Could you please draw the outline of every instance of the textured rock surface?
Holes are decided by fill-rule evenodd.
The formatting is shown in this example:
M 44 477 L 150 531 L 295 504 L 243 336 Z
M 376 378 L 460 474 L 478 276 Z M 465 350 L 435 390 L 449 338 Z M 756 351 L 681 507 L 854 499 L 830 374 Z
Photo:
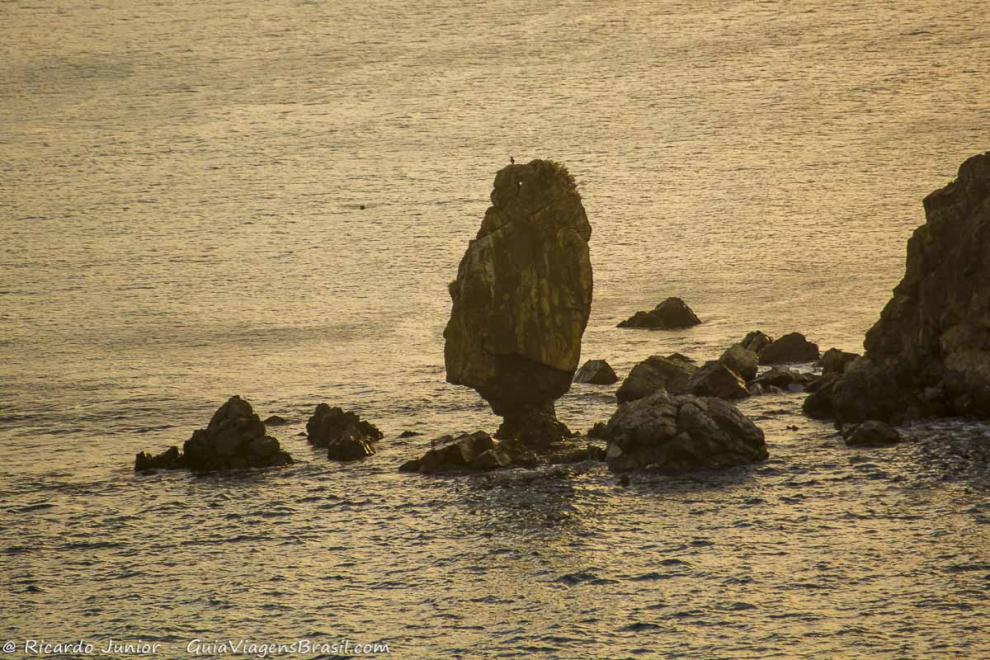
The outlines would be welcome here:
M 898 431 L 882 421 L 869 420 L 843 430 L 844 439 L 847 446 L 874 447 L 890 446 L 901 442 L 901 437 Z
M 757 376 L 759 360 L 757 352 L 746 347 L 741 343 L 732 346 L 725 351 L 718 360 L 720 362 L 736 373 L 746 381 L 750 381 Z
M 433 441 L 431 448 L 422 458 L 408 461 L 400 467 L 400 471 L 428 473 L 471 470 L 487 470 L 510 466 L 512 460 L 498 442 L 485 432 L 479 431 L 474 433 L 455 436 L 444 436 Z
M 764 388 L 775 387 L 785 391 L 803 391 L 807 385 L 815 380 L 815 376 L 811 374 L 799 372 L 794 370 L 781 367 L 773 367 L 758 376 L 754 381 L 754 383 Z
M 654 355 L 634 366 L 617 391 L 616 396 L 619 402 L 627 402 L 647 396 L 662 388 L 671 393 L 685 393 L 689 391 L 689 381 L 697 368 L 690 359 L 676 353 L 665 357 Z
M 907 244 L 906 272 L 876 324 L 866 333 L 864 357 L 852 362 L 831 389 L 834 414 L 840 422 L 855 422 L 868 419 L 898 421 L 931 416 L 957 415 L 990 418 L 990 231 L 990 152 L 963 162 L 956 180 L 925 198 L 926 223 L 916 230 Z
M 621 405 L 609 421 L 606 430 L 609 441 L 606 451 L 606 460 L 613 471 L 647 468 L 668 472 L 681 472 L 699 469 L 727 467 L 765 460 L 768 456 L 763 432 L 731 404 L 716 398 L 697 397 L 692 395 L 670 395 L 663 389 L 646 397 Z
M 612 384 L 618 381 L 618 377 L 610 365 L 604 360 L 589 360 L 582 365 L 575 375 L 574 382 L 604 385 Z
M 670 297 L 659 304 L 652 310 L 648 312 L 642 311 L 637 312 L 630 318 L 617 324 L 621 328 L 674 329 L 688 328 L 699 324 L 702 322 L 682 299 L 675 297 Z
M 740 343 L 743 348 L 758 353 L 774 341 L 772 337 L 761 331 L 757 330 L 748 333 Z
M 489 208 L 476 238 L 471 242 L 459 266 L 457 278 L 449 287 L 453 309 L 444 333 L 447 381 L 473 388 L 488 401 L 495 413 L 507 418 L 510 428 L 522 428 L 524 423 L 511 420 L 527 416 L 532 410 L 553 413 L 553 402 L 568 390 L 580 357 L 581 338 L 589 316 L 592 297 L 592 272 L 588 244 L 592 232 L 572 176 L 561 166 L 550 161 L 536 160 L 524 165 L 511 165 L 497 172 Z
M 828 419 L 834 416 L 833 401 L 833 388 L 838 376 L 831 374 L 819 378 L 807 385 L 806 389 L 809 393 L 802 405 L 802 410 L 805 415 L 818 419 Z
M 363 420 L 356 414 L 337 407 L 332 407 L 325 403 L 321 403 L 316 406 L 314 413 L 307 422 L 306 429 L 308 441 L 315 446 L 327 448 L 328 458 L 336 460 L 354 460 L 375 454 L 373 444 L 383 437 L 382 432 L 373 425 Z
M 802 334 L 794 332 L 783 336 L 762 348 L 759 352 L 759 360 L 761 365 L 770 365 L 774 364 L 817 361 L 820 356 L 819 347 L 805 338 Z
M 400 471 L 428 474 L 451 473 L 470 471 L 487 471 L 516 466 L 523 467 L 535 467 L 539 465 L 566 463 L 604 459 L 604 449 L 580 442 L 558 442 L 535 453 L 519 439 L 515 438 L 501 442 L 482 431 L 473 433 L 442 437 L 432 441 L 430 449 L 421 458 L 408 461 L 400 466 Z
M 181 453 L 176 446 L 154 457 L 144 452 L 137 455 L 135 461 L 135 470 L 187 468 L 196 471 L 207 471 L 279 466 L 293 463 L 291 456 L 281 449 L 277 439 L 266 435 L 265 426 L 248 402 L 235 395 L 216 411 L 206 428 L 195 431 L 190 439 L 185 442 Z
M 745 382 L 737 373 L 718 361 L 711 361 L 698 368 L 692 376 L 688 384 L 688 388 L 691 393 L 698 396 L 707 396 L 730 399 L 744 398 L 750 396 Z

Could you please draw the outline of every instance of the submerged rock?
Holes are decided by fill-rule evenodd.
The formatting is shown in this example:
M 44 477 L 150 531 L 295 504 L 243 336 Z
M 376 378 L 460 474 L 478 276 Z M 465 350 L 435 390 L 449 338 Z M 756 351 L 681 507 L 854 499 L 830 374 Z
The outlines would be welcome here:
M 925 198 L 926 223 L 916 230 L 907 245 L 906 271 L 876 323 L 866 335 L 864 356 L 851 363 L 832 387 L 832 412 L 841 424 L 871 419 L 897 421 L 933 416 L 970 416 L 990 419 L 990 257 L 990 156 L 990 152 L 967 159 L 961 166 L 956 180 Z
M 730 399 L 747 398 L 749 394 L 745 381 L 734 371 L 719 361 L 711 361 L 696 370 L 688 383 L 688 388 L 691 393 L 698 396 L 707 396 Z
M 307 440 L 316 447 L 327 448 L 327 455 L 330 459 L 346 461 L 355 460 L 375 454 L 374 443 L 383 437 L 382 432 L 372 424 L 363 420 L 356 414 L 337 407 L 331 407 L 325 403 L 319 403 L 306 425 Z
M 759 352 L 759 361 L 761 365 L 768 365 L 786 363 L 812 362 L 818 360 L 820 356 L 819 347 L 805 338 L 802 334 L 794 332 L 783 336 L 762 348 Z
M 618 377 L 610 365 L 604 360 L 590 360 L 584 363 L 574 376 L 574 382 L 583 383 L 605 385 L 613 384 L 618 381 Z
M 891 446 L 900 442 L 901 437 L 898 431 L 882 421 L 868 420 L 856 425 L 850 426 L 843 429 L 844 442 L 847 446 L 872 447 L 878 447 Z
M 443 436 L 431 442 L 431 449 L 421 458 L 408 461 L 400 466 L 400 471 L 409 472 L 431 473 L 470 470 L 489 470 L 509 466 L 512 460 L 495 439 L 485 432 L 479 431 L 474 433 L 456 436 Z
M 680 472 L 708 468 L 719 468 L 751 463 L 766 459 L 768 455 L 763 432 L 732 405 L 717 398 L 669 394 L 663 389 L 648 396 L 620 406 L 607 424 L 608 445 L 606 449 L 606 460 L 613 471 L 649 468 L 667 472 Z
M 535 467 L 542 464 L 572 463 L 587 460 L 603 460 L 605 451 L 591 445 L 572 442 L 558 442 L 547 447 L 542 447 L 539 453 L 533 452 L 523 441 L 516 438 L 501 441 L 482 431 L 454 436 L 447 435 L 432 441 L 430 450 L 420 458 L 407 461 L 400 466 L 399 471 L 431 474 L 488 471 L 512 467 Z
M 267 426 L 277 426 L 286 425 L 291 422 L 285 418 L 278 415 L 271 415 L 262 422 Z
M 536 159 L 528 164 L 513 164 L 497 172 L 489 208 L 476 238 L 471 241 L 449 290 L 452 300 L 451 316 L 444 332 L 447 382 L 473 387 L 491 406 L 493 411 L 506 419 L 503 428 L 514 431 L 525 428 L 528 421 L 554 415 L 554 401 L 568 391 L 580 357 L 581 339 L 589 316 L 592 297 L 592 272 L 588 244 L 592 231 L 572 177 L 561 164 Z M 534 436 L 546 440 L 543 434 Z
M 136 455 L 134 470 L 138 472 L 159 469 L 180 469 L 186 467 L 183 456 L 177 446 L 173 446 L 158 455 L 153 455 L 145 452 L 141 452 Z
M 267 435 L 265 426 L 248 402 L 235 395 L 216 411 L 206 428 L 195 431 L 190 439 L 185 442 L 181 452 L 175 446 L 156 456 L 142 452 L 137 455 L 135 461 L 135 472 L 151 469 L 176 469 L 185 468 L 195 471 L 208 471 L 281 466 L 293 463 L 291 456 L 281 448 L 277 440 Z
M 616 396 L 619 402 L 632 401 L 649 395 L 662 388 L 671 393 L 686 393 L 690 390 L 689 381 L 698 368 L 690 359 L 677 353 L 664 357 L 657 355 L 651 356 L 633 367 L 617 391 Z
M 630 318 L 617 324 L 621 328 L 674 329 L 688 328 L 700 324 L 701 321 L 691 309 L 681 298 L 669 297 L 649 312 L 641 311 L 637 312 Z
M 764 388 L 774 387 L 784 391 L 800 392 L 805 390 L 806 386 L 812 382 L 817 378 L 812 374 L 799 372 L 794 370 L 781 367 L 774 367 L 759 375 L 753 383 Z

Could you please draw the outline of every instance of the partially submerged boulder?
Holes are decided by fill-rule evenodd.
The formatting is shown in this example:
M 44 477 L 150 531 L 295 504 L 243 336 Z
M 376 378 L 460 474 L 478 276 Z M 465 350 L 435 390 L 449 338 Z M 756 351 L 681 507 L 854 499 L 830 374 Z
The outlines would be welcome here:
M 160 454 L 154 455 L 145 452 L 141 452 L 136 455 L 135 460 L 134 471 L 139 472 L 161 469 L 181 469 L 186 467 L 184 457 L 177 446 L 172 446 Z
M 690 328 L 702 322 L 693 311 L 680 297 L 669 297 L 650 311 L 639 311 L 628 319 L 619 323 L 618 328 L 674 329 Z
M 719 361 L 710 361 L 695 371 L 688 384 L 688 389 L 693 395 L 715 397 L 729 399 L 738 399 L 750 396 L 745 382 L 740 375 Z
M 583 364 L 574 377 L 574 382 L 603 385 L 607 385 L 612 384 L 618 381 L 618 377 L 606 360 L 589 360 Z
M 746 347 L 743 343 L 739 343 L 732 346 L 725 351 L 718 360 L 721 363 L 744 379 L 747 383 L 757 376 L 759 360 L 757 352 Z
M 363 420 L 356 414 L 337 407 L 332 407 L 325 403 L 319 403 L 306 425 L 307 440 L 316 447 L 327 448 L 328 459 L 347 461 L 360 459 L 375 454 L 374 443 L 383 437 L 382 432 L 372 424 Z
M 609 439 L 605 458 L 613 472 L 647 468 L 667 472 L 680 472 L 710 468 L 720 468 L 752 463 L 766 459 L 768 455 L 763 432 L 729 403 L 717 398 L 688 395 L 671 395 L 661 389 L 647 397 L 621 405 L 609 421 L 605 432 Z
M 651 356 L 634 366 L 615 394 L 619 402 L 626 402 L 647 396 L 662 388 L 671 393 L 685 393 L 689 391 L 689 383 L 697 368 L 690 359 L 677 353 L 664 357 L 657 355 Z
M 447 435 L 432 441 L 430 449 L 420 458 L 407 461 L 400 466 L 399 471 L 435 474 L 488 471 L 512 467 L 535 467 L 542 464 L 572 463 L 588 460 L 603 460 L 605 451 L 592 445 L 573 442 L 559 442 L 547 447 L 543 447 L 539 453 L 533 451 L 521 440 L 517 438 L 501 441 L 482 431 L 454 436 Z
M 275 438 L 267 435 L 265 426 L 248 402 L 235 395 L 216 411 L 206 428 L 194 431 L 192 437 L 184 443 L 182 451 L 173 446 L 161 454 L 153 456 L 141 451 L 135 458 L 135 472 L 153 469 L 189 469 L 195 471 L 210 471 L 281 466 L 293 463 L 291 456 L 282 449 Z
M 581 339 L 589 316 L 592 297 L 592 272 L 588 243 L 592 232 L 572 175 L 562 166 L 550 161 L 534 160 L 527 164 L 512 164 L 496 173 L 490 206 L 475 240 L 471 241 L 458 269 L 457 279 L 448 287 L 452 300 L 451 316 L 444 332 L 447 382 L 473 387 L 491 406 L 493 411 L 506 419 L 503 428 L 510 432 L 526 428 L 534 413 L 539 421 L 554 414 L 554 401 L 568 391 L 580 358 Z M 535 434 L 545 442 L 555 439 Z
M 990 257 L 990 156 L 990 152 L 969 158 L 961 166 L 956 180 L 925 198 L 926 223 L 917 229 L 908 242 L 905 274 L 878 320 L 865 336 L 865 356 L 850 364 L 832 388 L 833 413 L 840 424 L 871 419 L 897 422 L 929 416 L 967 416 L 990 419 Z
M 856 358 L 860 357 L 858 354 L 841 350 L 837 348 L 830 348 L 822 354 L 818 364 L 822 369 L 822 376 L 835 375 L 839 375 L 843 373 L 848 365 L 850 365 Z
M 808 373 L 804 373 L 783 367 L 773 367 L 760 375 L 754 380 L 754 384 L 758 385 L 764 388 L 774 387 L 784 391 L 799 392 L 805 390 L 806 386 L 816 379 L 815 375 Z
M 884 447 L 898 444 L 901 440 L 900 432 L 882 421 L 874 420 L 868 420 L 859 424 L 843 427 L 843 436 L 846 445 L 852 447 Z
M 408 461 L 400 466 L 399 471 L 429 473 L 474 470 L 490 470 L 511 465 L 511 458 L 494 438 L 482 431 L 454 436 L 447 435 L 432 441 L 430 450 L 421 458 Z
M 813 362 L 819 359 L 820 353 L 818 345 L 807 340 L 802 334 L 795 332 L 783 336 L 762 348 L 759 352 L 759 361 L 761 365 L 768 365 L 786 363 L 792 363 Z

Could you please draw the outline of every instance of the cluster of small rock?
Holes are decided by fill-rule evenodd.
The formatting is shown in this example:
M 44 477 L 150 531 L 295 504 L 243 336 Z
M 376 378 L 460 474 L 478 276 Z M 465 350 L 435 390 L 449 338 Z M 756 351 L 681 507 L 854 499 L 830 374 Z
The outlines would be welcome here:
M 157 456 L 142 452 L 135 457 L 134 470 L 140 472 L 158 469 L 188 469 L 194 471 L 205 471 L 273 467 L 291 464 L 293 460 L 274 437 L 267 435 L 265 426 L 248 402 L 235 395 L 218 409 L 205 429 L 196 430 L 190 439 L 185 442 L 181 451 L 175 445 Z
M 349 461 L 360 459 L 375 454 L 375 443 L 383 438 L 383 433 L 371 423 L 363 420 L 356 414 L 337 407 L 332 407 L 325 403 L 319 403 L 306 425 L 307 440 L 314 446 L 327 449 L 327 457 L 334 460 Z
M 798 333 L 787 334 L 776 341 L 761 331 L 753 331 L 725 351 L 718 360 L 709 361 L 699 366 L 692 359 L 678 353 L 663 356 L 657 355 L 651 356 L 634 366 L 615 394 L 620 402 L 633 401 L 647 396 L 661 388 L 672 394 L 689 394 L 730 399 L 739 399 L 766 392 L 801 390 L 814 379 L 810 374 L 779 366 L 775 366 L 759 374 L 760 365 L 776 365 L 782 363 L 809 363 L 819 359 L 819 347 Z
M 141 452 L 136 455 L 134 468 L 137 473 L 161 469 L 188 469 L 194 471 L 217 471 L 238 469 L 275 467 L 292 464 L 293 458 L 282 449 L 277 439 L 266 434 L 266 425 L 285 425 L 289 420 L 273 415 L 262 422 L 247 401 L 235 395 L 216 411 L 206 428 L 195 431 L 190 439 L 185 442 L 181 451 L 176 445 L 157 455 Z M 360 459 L 375 454 L 374 444 L 384 436 L 374 425 L 360 419 L 357 414 L 321 403 L 307 423 L 307 438 L 314 446 L 327 449 L 327 458 L 343 461 Z

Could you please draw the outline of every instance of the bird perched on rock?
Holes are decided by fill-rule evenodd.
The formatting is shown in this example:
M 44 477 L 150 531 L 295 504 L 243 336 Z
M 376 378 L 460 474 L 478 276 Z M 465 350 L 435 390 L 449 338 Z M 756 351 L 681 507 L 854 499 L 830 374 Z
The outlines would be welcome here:
M 515 164 L 514 157 L 510 155 L 510 164 Z

